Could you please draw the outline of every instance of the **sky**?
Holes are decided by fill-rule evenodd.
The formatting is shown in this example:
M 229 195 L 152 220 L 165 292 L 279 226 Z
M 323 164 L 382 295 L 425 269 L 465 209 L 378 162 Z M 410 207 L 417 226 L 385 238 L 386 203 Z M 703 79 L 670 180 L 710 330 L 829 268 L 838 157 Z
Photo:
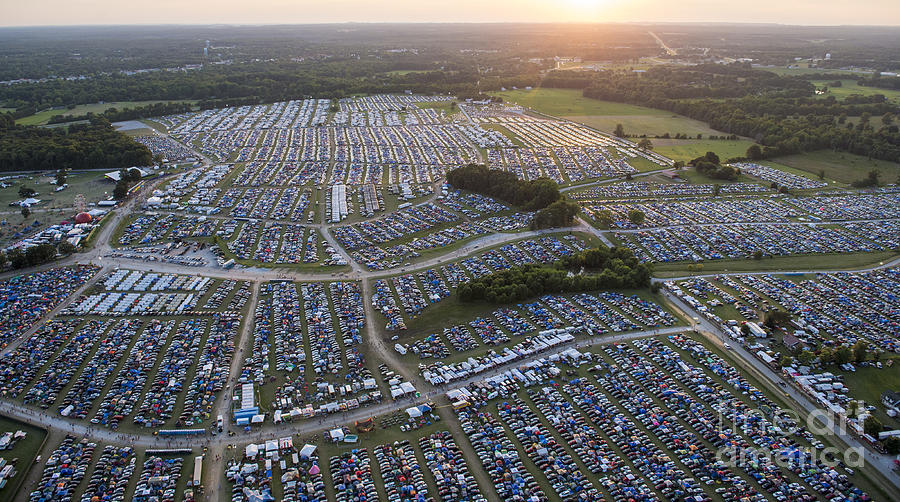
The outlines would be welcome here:
M 0 26 L 145 24 L 291 24 L 349 22 L 731 22 L 815 25 L 900 25 L 900 0 L 758 0 L 751 2 L 741 0 L 140 0 L 0 0 Z

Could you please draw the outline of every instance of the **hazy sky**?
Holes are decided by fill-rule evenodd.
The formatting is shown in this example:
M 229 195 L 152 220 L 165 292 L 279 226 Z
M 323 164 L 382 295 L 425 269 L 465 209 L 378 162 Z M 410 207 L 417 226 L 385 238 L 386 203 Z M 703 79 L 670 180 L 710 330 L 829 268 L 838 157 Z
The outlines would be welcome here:
M 201 24 L 222 23 L 245 24 L 271 23 L 376 22 L 613 22 L 646 21 L 678 22 L 685 21 L 744 22 L 766 22 L 788 24 L 827 25 L 851 24 L 900 25 L 900 0 L 758 0 L 750 2 L 743 0 L 325 0 L 0 0 L 0 25 L 157 24 Z

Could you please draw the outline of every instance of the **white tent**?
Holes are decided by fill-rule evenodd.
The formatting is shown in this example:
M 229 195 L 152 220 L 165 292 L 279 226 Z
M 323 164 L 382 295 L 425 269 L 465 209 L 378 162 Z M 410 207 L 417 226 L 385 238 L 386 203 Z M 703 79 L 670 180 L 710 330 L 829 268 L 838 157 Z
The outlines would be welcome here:
M 334 429 L 329 432 L 331 439 L 335 441 L 339 441 L 343 439 L 345 435 L 342 429 L 338 428 Z
M 41 201 L 40 199 L 32 198 L 26 198 L 18 203 L 20 206 L 25 207 L 29 207 L 40 203 Z
M 115 170 L 117 171 L 112 171 L 105 174 L 106 177 L 114 181 L 118 182 L 121 177 L 120 170 Z M 135 169 L 139 172 L 141 177 L 145 177 L 148 173 L 140 168 L 132 167 L 127 170 Z
M 250 444 L 246 446 L 245 451 L 245 455 L 250 458 L 254 457 L 258 454 L 259 450 L 256 444 Z
M 311 457 L 315 452 L 317 447 L 315 445 L 307 444 L 302 447 L 299 453 L 300 458 L 307 459 L 311 458 Z
M 422 414 L 421 409 L 420 411 L 418 407 L 412 407 L 405 410 L 405 411 L 410 417 L 411 418 L 417 418 L 422 416 Z

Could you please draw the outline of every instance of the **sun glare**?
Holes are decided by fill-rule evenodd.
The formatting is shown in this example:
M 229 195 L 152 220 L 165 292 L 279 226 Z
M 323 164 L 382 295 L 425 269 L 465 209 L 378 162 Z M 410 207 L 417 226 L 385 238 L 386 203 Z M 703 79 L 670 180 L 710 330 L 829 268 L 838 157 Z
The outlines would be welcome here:
M 566 0 L 571 6 L 583 9 L 598 8 L 605 0 Z

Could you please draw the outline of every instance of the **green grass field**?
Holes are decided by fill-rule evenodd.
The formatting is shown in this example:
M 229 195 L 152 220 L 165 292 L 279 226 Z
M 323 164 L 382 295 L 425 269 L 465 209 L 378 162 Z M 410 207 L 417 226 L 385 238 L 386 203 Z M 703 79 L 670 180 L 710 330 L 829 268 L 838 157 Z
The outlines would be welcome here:
M 0 451 L 0 457 L 12 463 L 13 459 L 19 459 L 14 463 L 17 474 L 8 481 L 8 485 L 0 491 L 0 502 L 12 501 L 18 493 L 19 484 L 23 481 L 34 461 L 47 434 L 45 430 L 5 417 L 0 417 L 0 434 L 19 431 L 26 432 L 26 437 L 18 442 L 12 449 Z
M 845 183 L 850 183 L 856 180 L 866 177 L 868 172 L 873 169 L 879 171 L 881 183 L 896 183 L 900 174 L 900 164 L 886 161 L 870 160 L 865 157 L 847 153 L 824 150 L 820 151 L 793 155 L 772 159 L 774 163 L 801 170 L 818 176 L 819 172 L 824 170 L 826 178 Z M 777 164 L 772 167 L 779 167 Z
M 642 157 L 634 157 L 627 160 L 628 164 L 635 168 L 640 172 L 644 172 L 658 170 L 663 168 L 661 166 L 649 160 Z
M 581 115 L 585 116 L 602 115 L 623 115 L 632 116 L 636 115 L 665 116 L 671 115 L 671 113 L 655 109 L 582 97 L 581 90 L 563 89 L 536 88 L 531 90 L 514 90 L 491 93 L 494 95 L 502 97 L 504 101 L 518 104 L 548 115 L 561 116 Z
M 416 106 L 422 109 L 432 109 L 444 112 L 445 116 L 449 116 L 455 113 L 460 112 L 454 101 L 441 101 L 439 102 L 422 102 L 416 103 Z
M 828 84 L 834 80 L 813 80 L 812 83 L 818 88 L 822 88 L 827 87 L 827 92 L 816 96 L 823 98 L 833 95 L 836 99 L 841 100 L 853 94 L 858 94 L 866 96 L 881 94 L 894 103 L 900 103 L 900 90 L 883 89 L 875 87 L 859 86 L 854 79 L 841 80 L 842 87 L 833 87 Z
M 652 139 L 654 151 L 674 160 L 689 161 L 705 154 L 709 151 L 713 151 L 723 160 L 731 158 L 745 156 L 747 150 L 754 142 L 747 140 L 685 140 L 663 139 Z
M 531 108 L 541 113 L 564 118 L 604 131 L 610 132 L 614 130 L 617 124 L 622 124 L 627 135 L 655 135 L 683 133 L 695 136 L 699 134 L 708 135 L 721 133 L 710 128 L 704 123 L 663 110 L 587 98 L 583 97 L 580 90 L 537 88 L 529 91 L 521 90 L 497 92 L 492 94 L 502 97 L 505 101 Z
M 116 108 L 120 110 L 127 108 L 132 108 L 157 103 L 164 103 L 170 101 L 158 100 L 151 100 L 149 101 L 131 101 L 99 103 L 79 105 L 72 109 L 60 108 L 44 110 L 23 118 L 15 120 L 17 124 L 26 125 L 39 125 L 46 124 L 51 117 L 58 115 L 74 116 L 83 115 L 90 112 L 95 113 L 101 113 L 111 108 Z M 189 100 L 175 100 L 175 102 L 194 102 Z
M 821 269 L 832 270 L 850 270 L 875 265 L 893 260 L 898 257 L 897 253 L 892 251 L 870 253 L 849 253 L 815 254 L 783 256 L 758 260 L 749 259 L 743 260 L 718 260 L 703 262 L 703 269 L 693 273 L 702 274 L 725 272 L 784 271 Z M 688 268 L 689 262 L 655 264 L 653 268 L 654 277 L 666 278 L 692 275 Z
M 900 359 L 895 358 L 891 367 L 885 367 L 881 369 L 870 367 L 859 368 L 854 372 L 846 372 L 842 370 L 833 370 L 844 375 L 845 383 L 850 390 L 852 396 L 865 401 L 867 405 L 873 405 L 877 408 L 875 415 L 883 424 L 892 428 L 900 427 L 900 420 L 890 417 L 885 413 L 885 409 L 881 402 L 881 393 L 886 390 L 895 390 L 900 389 Z M 888 360 L 882 359 L 882 365 Z
M 30 174 L 26 177 L 13 179 L 8 181 L 13 186 L 5 188 L 0 188 L 0 211 L 7 210 L 10 202 L 21 200 L 18 194 L 19 186 L 24 185 L 37 191 L 42 202 L 37 208 L 41 209 L 52 208 L 70 208 L 77 194 L 84 194 L 87 203 L 95 202 L 107 199 L 106 194 L 111 192 L 114 187 L 112 183 L 104 181 L 104 173 L 99 171 L 88 171 L 72 172 L 67 175 L 68 188 L 59 192 L 55 192 L 55 172 L 48 171 L 40 175 Z
M 813 173 L 785 165 L 777 162 L 769 161 L 759 161 L 760 164 L 772 167 L 794 175 L 810 179 L 827 183 L 831 186 L 836 187 L 847 187 L 849 184 L 836 181 L 826 176 L 824 179 L 820 179 L 819 173 Z
M 687 168 L 678 171 L 681 178 L 692 184 L 719 184 L 721 185 L 735 183 L 750 183 L 758 181 L 745 175 L 740 175 L 733 181 L 727 180 L 715 179 L 698 172 L 692 168 Z
M 74 200 L 77 194 L 84 194 L 87 204 L 107 199 L 107 193 L 111 193 L 113 187 L 111 183 L 103 181 L 103 173 L 98 171 L 83 171 L 69 174 L 67 178 L 68 188 L 60 192 L 55 192 L 56 185 L 50 183 L 54 181 L 55 173 L 48 172 L 43 175 L 29 175 L 25 177 L 8 180 L 13 186 L 0 189 L 0 245 L 8 245 L 16 232 L 22 229 L 23 224 L 29 225 L 38 220 L 45 227 L 73 217 L 74 211 Z M 19 208 L 8 206 L 11 202 L 21 200 L 17 192 L 22 184 L 37 191 L 37 196 L 42 202 L 33 208 L 29 218 L 22 218 Z

